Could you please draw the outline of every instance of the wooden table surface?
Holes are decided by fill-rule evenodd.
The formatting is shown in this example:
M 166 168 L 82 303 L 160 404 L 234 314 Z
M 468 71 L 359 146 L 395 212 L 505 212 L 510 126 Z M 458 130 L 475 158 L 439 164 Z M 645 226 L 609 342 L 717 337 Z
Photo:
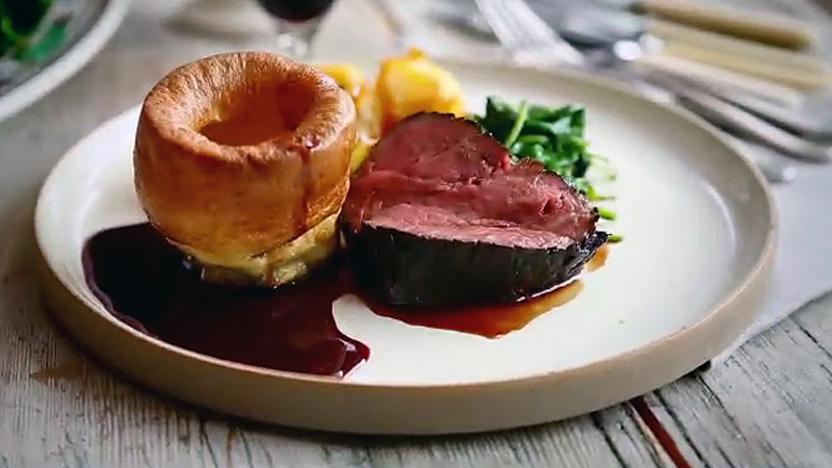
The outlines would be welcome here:
M 514 465 L 565 466 L 670 466 L 671 460 L 645 422 L 653 414 L 691 464 L 705 466 L 831 466 L 832 458 L 832 296 L 823 297 L 806 306 L 773 329 L 746 344 L 724 363 L 687 377 L 643 397 L 644 407 L 632 402 L 566 421 L 518 430 L 480 435 L 425 438 L 403 437 L 359 437 L 305 432 L 235 420 L 181 404 L 125 381 L 92 361 L 53 326 L 40 305 L 35 271 L 32 214 L 36 193 L 48 170 L 69 146 L 104 120 L 138 102 L 153 83 L 174 65 L 213 51 L 240 48 L 242 44 L 182 32 L 159 19 L 174 7 L 161 0 L 137 1 L 125 23 L 105 50 L 83 71 L 33 107 L 0 124 L 0 398 L 0 468 L 24 466 L 340 466 L 455 465 L 480 467 Z M 779 6 L 809 17 L 815 10 L 802 3 L 783 0 Z M 363 7 L 363 0 L 343 0 L 335 12 Z

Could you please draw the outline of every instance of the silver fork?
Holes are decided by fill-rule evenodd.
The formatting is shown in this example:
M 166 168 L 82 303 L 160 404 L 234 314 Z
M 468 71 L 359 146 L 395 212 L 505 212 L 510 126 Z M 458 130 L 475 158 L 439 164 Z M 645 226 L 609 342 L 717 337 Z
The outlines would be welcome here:
M 477 5 L 496 36 L 517 62 L 547 66 L 557 63 L 560 67 L 565 64 L 618 78 L 622 78 L 644 91 L 643 78 L 630 71 L 617 68 L 613 70 L 593 67 L 578 51 L 561 38 L 522 0 L 476 0 Z M 710 121 L 735 134 L 754 139 L 788 155 L 807 157 L 819 161 L 829 161 L 830 149 L 795 138 L 784 142 L 780 139 L 768 139 L 769 134 L 779 134 L 783 131 L 729 104 L 731 114 L 725 115 L 726 106 L 714 106 L 714 102 L 696 90 L 679 89 L 678 85 L 663 83 L 661 87 L 673 94 L 684 90 L 685 99 L 677 102 Z M 787 182 L 794 175 L 794 169 L 776 160 L 756 158 L 756 162 L 772 182 Z M 656 100 L 655 93 L 644 93 L 646 97 Z M 658 93 L 665 101 L 668 93 Z M 751 118 L 736 118 L 748 114 Z
M 556 58 L 560 61 L 576 66 L 582 67 L 587 65 L 583 54 L 563 39 L 551 29 L 545 21 L 541 18 L 522 0 L 476 0 L 477 5 L 494 33 L 502 45 L 512 54 L 512 58 L 520 63 L 537 64 L 550 63 L 552 58 Z

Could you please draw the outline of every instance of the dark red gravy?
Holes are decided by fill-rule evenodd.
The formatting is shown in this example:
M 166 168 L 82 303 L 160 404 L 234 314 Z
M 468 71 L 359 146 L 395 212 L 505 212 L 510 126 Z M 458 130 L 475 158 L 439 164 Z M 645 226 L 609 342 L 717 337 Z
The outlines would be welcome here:
M 223 287 L 201 281 L 197 270 L 186 268 L 184 257 L 147 223 L 110 229 L 97 233 L 87 241 L 82 254 L 86 281 L 93 292 L 116 318 L 137 330 L 178 346 L 218 358 L 275 369 L 313 374 L 342 376 L 369 357 L 370 351 L 366 345 L 339 332 L 334 319 L 332 303 L 344 294 L 356 294 L 378 315 L 394 318 L 409 324 L 452 330 L 494 338 L 521 328 L 541 314 L 574 298 L 583 289 L 580 280 L 523 302 L 437 310 L 388 307 L 374 302 L 354 288 L 346 262 L 336 258 L 300 283 L 275 289 Z

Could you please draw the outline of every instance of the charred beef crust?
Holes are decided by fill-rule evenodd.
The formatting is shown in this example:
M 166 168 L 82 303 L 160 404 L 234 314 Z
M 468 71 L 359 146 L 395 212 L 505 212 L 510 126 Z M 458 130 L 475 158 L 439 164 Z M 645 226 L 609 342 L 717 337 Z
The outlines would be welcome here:
M 574 243 L 565 249 L 531 249 L 421 237 L 394 229 L 365 226 L 358 232 L 344 230 L 349 249 L 351 262 L 356 271 L 358 283 L 387 304 L 425 307 L 493 302 L 511 302 L 523 299 L 561 284 L 578 274 L 584 265 L 607 240 L 607 234 L 599 231 L 591 232 L 581 243 Z

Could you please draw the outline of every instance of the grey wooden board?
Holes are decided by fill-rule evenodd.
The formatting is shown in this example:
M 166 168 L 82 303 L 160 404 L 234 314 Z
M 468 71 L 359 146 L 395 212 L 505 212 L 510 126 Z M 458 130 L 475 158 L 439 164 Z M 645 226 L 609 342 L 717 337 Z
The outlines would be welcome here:
M 430 438 L 360 437 L 304 432 L 234 420 L 183 405 L 126 382 L 90 360 L 54 328 L 39 304 L 35 271 L 33 267 L 34 245 L 31 216 L 37 189 L 51 166 L 75 141 L 109 117 L 137 103 L 149 87 L 171 67 L 197 56 L 223 49 L 240 48 L 240 44 L 178 33 L 159 22 L 157 14 L 173 7 L 161 0 L 137 1 L 127 21 L 101 55 L 73 79 L 21 115 L 0 124 L 0 388 L 0 468 L 24 466 L 442 466 L 671 466 L 668 458 L 629 404 L 619 405 L 597 413 L 554 424 L 489 434 Z M 727 362 L 704 373 L 685 378 L 645 397 L 648 403 L 690 461 L 701 466 L 827 466 L 832 464 L 832 296 L 822 298 L 740 349 Z M 360 0 L 342 0 L 359 6 Z

